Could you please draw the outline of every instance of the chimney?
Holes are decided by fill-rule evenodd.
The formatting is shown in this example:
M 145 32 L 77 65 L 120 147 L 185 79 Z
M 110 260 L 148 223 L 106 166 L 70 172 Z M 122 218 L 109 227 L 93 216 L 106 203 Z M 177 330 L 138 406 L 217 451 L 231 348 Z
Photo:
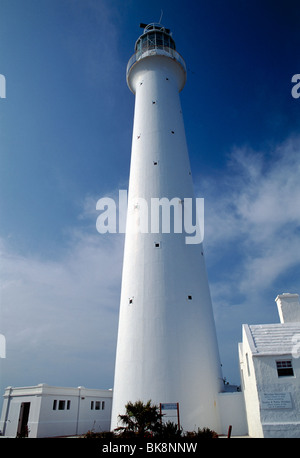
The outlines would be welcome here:
M 297 294 L 284 293 L 277 296 L 275 300 L 277 304 L 280 321 L 281 323 L 296 322 L 300 322 L 300 310 L 299 295 Z

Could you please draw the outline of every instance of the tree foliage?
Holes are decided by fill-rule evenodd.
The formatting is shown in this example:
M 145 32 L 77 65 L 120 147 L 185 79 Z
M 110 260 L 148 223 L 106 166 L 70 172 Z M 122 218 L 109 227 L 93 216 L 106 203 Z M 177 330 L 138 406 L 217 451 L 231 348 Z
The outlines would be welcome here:
M 119 419 L 124 426 L 116 428 L 116 431 L 122 432 L 125 435 L 136 435 L 140 437 L 144 437 L 148 435 L 152 435 L 159 431 L 161 427 L 162 414 L 160 414 L 159 409 L 156 405 L 152 405 L 150 400 L 145 404 L 141 401 L 137 401 L 134 403 L 128 402 L 125 407 L 127 412 L 123 415 L 119 415 Z

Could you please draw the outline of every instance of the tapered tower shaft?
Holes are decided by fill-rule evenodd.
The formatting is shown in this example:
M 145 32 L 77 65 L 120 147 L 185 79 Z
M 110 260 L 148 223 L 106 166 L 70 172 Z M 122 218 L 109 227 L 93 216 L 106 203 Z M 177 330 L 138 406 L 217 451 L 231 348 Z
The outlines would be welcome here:
M 118 415 L 124 413 L 125 404 L 130 401 L 151 399 L 154 403 L 179 403 L 181 423 L 185 430 L 206 426 L 219 430 L 219 423 L 217 395 L 223 385 L 218 348 L 202 243 L 187 243 L 187 233 L 178 229 L 175 216 L 181 213 L 185 199 L 194 198 L 192 179 L 179 94 L 185 84 L 186 76 L 185 62 L 175 49 L 175 44 L 168 30 L 159 25 L 149 24 L 136 44 L 136 52 L 127 65 L 127 84 L 135 96 L 135 105 L 128 201 L 127 226 L 125 241 L 115 373 L 112 418 L 112 429 L 117 426 Z M 169 210 L 166 206 L 160 213 L 161 219 L 158 225 L 152 211 L 159 198 L 169 203 L 170 231 L 163 223 L 164 211 Z

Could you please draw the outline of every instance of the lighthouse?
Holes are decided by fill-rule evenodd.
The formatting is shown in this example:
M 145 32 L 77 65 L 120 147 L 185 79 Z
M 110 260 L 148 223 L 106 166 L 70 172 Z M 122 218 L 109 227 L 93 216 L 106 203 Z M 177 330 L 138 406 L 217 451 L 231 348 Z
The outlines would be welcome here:
M 218 432 L 220 424 L 218 400 L 218 394 L 222 389 L 223 381 L 209 286 L 206 270 L 203 244 L 199 237 L 199 221 L 195 225 L 195 239 L 185 229 L 186 224 L 181 224 L 185 216 L 195 209 L 195 204 L 187 210 L 185 203 L 195 200 L 182 112 L 179 94 L 186 82 L 186 64 L 176 48 L 171 32 L 160 24 L 141 24 L 144 30 L 135 45 L 135 52 L 128 62 L 127 71 L 127 83 L 135 98 L 127 215 L 120 304 L 113 398 L 111 429 L 118 427 L 118 415 L 124 413 L 127 402 L 144 401 L 178 407 L 181 427 L 185 430 L 194 430 L 200 427 L 208 427 Z

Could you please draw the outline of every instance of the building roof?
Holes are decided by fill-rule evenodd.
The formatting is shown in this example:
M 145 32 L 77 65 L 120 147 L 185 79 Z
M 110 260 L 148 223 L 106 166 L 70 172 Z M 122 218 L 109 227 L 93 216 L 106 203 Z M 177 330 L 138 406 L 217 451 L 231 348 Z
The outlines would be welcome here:
M 292 354 L 292 352 L 296 350 L 300 351 L 300 322 L 296 322 L 292 323 L 265 324 L 261 325 L 243 325 L 245 330 L 250 347 L 252 351 L 253 355 L 281 355 Z
M 91 396 L 112 397 L 114 391 L 105 389 L 94 389 L 86 388 L 82 386 L 76 387 L 62 387 L 52 386 L 42 383 L 35 386 L 19 387 L 6 387 L 3 397 L 14 396 L 37 395 L 49 395 L 47 394 L 56 395 L 63 395 L 72 396 L 70 395 L 79 396 Z

